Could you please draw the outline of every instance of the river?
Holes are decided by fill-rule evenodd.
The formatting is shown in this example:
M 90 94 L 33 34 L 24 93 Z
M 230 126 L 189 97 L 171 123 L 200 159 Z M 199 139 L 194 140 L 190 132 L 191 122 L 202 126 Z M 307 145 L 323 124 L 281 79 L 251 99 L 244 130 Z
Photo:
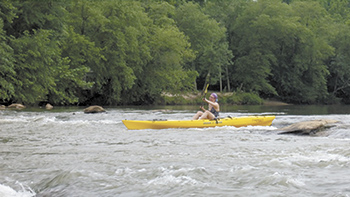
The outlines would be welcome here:
M 57 107 L 50 111 L 44 109 L 30 108 L 21 111 L 7 110 L 0 110 L 0 197 L 70 197 L 149 196 L 329 196 L 350 197 L 350 106 L 222 106 L 221 116 L 267 115 L 272 114 L 277 116 L 270 127 L 245 127 L 241 128 L 227 127 L 199 129 L 127 130 L 120 120 L 127 119 L 190 119 L 197 110 L 197 106 L 123 107 L 106 108 L 107 113 L 97 114 L 84 114 L 83 109 L 78 107 L 64 108 Z M 313 136 L 279 135 L 277 129 L 298 122 L 316 119 L 332 119 L 341 121 L 338 125 Z

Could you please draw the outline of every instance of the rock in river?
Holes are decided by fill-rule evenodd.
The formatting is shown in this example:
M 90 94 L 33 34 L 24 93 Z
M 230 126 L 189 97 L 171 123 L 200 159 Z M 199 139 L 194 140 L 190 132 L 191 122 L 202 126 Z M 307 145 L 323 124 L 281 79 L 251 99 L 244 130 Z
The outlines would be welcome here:
M 16 104 L 12 104 L 8 106 L 8 108 L 21 109 L 27 108 L 25 106 L 21 104 L 15 103 Z
M 96 106 L 91 106 L 85 109 L 84 108 L 84 113 L 97 113 L 106 112 L 104 108 L 100 106 L 94 105 Z
M 283 131 L 278 134 L 288 134 L 307 135 L 313 135 L 319 131 L 328 128 L 335 126 L 334 123 L 340 122 L 336 120 L 320 119 L 322 120 L 314 120 L 301 122 L 292 124 L 292 125 L 279 129 L 277 130 Z

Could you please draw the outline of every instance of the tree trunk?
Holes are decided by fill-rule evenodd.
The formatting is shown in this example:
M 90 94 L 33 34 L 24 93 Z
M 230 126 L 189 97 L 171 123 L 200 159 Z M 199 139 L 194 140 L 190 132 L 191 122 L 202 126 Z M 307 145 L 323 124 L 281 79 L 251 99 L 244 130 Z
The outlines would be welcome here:
M 220 65 L 219 73 L 220 87 L 220 93 L 222 93 L 222 78 L 221 67 Z
M 227 88 L 228 92 L 230 92 L 230 83 L 229 78 L 228 65 L 226 65 L 226 70 L 227 82 L 227 86 L 228 90 Z

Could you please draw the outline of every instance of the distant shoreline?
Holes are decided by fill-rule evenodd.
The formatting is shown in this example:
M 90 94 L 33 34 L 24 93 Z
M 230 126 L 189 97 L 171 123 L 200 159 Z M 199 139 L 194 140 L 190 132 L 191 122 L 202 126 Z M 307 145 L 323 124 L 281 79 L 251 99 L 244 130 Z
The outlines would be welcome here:
M 223 93 L 217 92 L 219 99 L 219 103 L 222 104 L 248 105 L 254 105 L 277 106 L 281 106 L 292 105 L 275 99 L 263 99 L 259 97 L 259 95 L 253 93 L 235 92 L 225 92 Z M 203 102 L 202 99 L 204 96 L 199 93 L 201 92 L 189 92 L 183 93 L 173 94 L 166 92 L 162 92 L 161 96 L 163 100 L 157 104 L 172 105 L 178 105 L 185 104 L 183 105 L 194 104 L 198 104 Z M 211 92 L 208 92 L 205 97 L 209 96 Z

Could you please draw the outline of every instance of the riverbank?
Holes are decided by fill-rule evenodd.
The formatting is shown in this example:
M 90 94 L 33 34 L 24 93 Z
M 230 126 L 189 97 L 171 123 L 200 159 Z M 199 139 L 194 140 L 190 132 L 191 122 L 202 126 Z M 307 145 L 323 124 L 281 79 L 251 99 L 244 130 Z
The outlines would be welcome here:
M 237 92 L 232 92 L 228 93 L 217 93 L 220 104 L 243 105 L 264 105 L 271 106 L 288 105 L 290 104 L 275 100 L 265 100 L 261 98 L 257 94 L 253 93 Z M 203 103 L 202 99 L 204 96 L 199 92 L 194 93 L 189 93 L 173 94 L 167 93 L 163 93 L 158 101 L 156 101 L 156 104 L 165 105 L 184 105 L 201 104 Z M 208 92 L 206 96 L 207 98 L 213 92 Z
M 260 98 L 257 94 L 240 92 L 241 93 L 233 92 L 228 93 L 217 93 L 220 104 L 239 105 L 256 105 L 275 106 L 279 106 L 292 105 L 287 103 L 280 101 L 272 99 L 264 99 Z M 196 93 L 190 92 L 192 93 L 183 93 L 179 94 L 163 93 L 155 102 L 154 100 L 154 105 L 202 105 L 203 101 L 202 99 L 204 96 L 199 92 L 194 92 Z M 19 103 L 14 103 L 8 106 L 2 105 L 0 103 L 0 110 L 4 110 L 8 108 L 16 109 L 18 110 L 26 108 L 28 106 L 23 105 Z M 48 103 L 45 105 L 32 105 L 28 107 L 34 107 L 45 108 L 49 110 L 54 107 Z M 206 97 L 207 99 L 212 92 L 208 92 Z M 80 106 L 83 107 L 83 105 Z

